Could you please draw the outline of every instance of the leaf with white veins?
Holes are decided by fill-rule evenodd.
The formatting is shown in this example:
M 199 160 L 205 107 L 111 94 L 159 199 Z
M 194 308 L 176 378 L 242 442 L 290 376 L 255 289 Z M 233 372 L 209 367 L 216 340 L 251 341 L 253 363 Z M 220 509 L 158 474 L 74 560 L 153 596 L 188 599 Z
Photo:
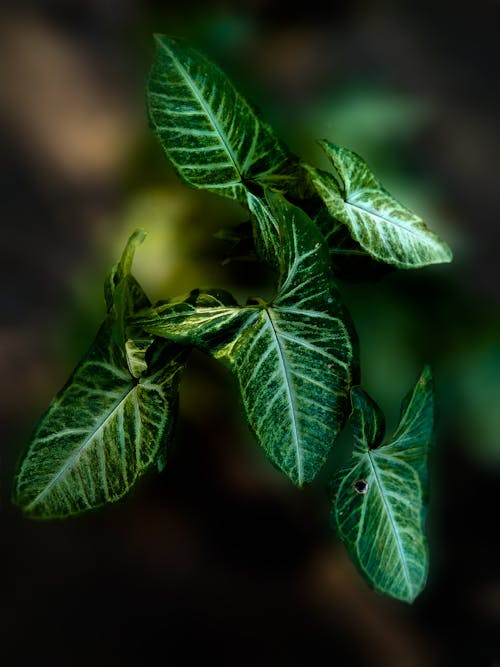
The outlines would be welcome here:
M 144 236 L 136 233 L 131 237 L 120 262 L 114 267 L 106 284 L 108 315 L 89 350 L 66 384 L 54 399 L 34 430 L 18 469 L 14 485 L 13 500 L 29 515 L 36 518 L 51 518 L 68 516 L 97 508 L 122 498 L 149 467 L 163 457 L 161 449 L 172 430 L 176 411 L 179 377 L 185 361 L 186 352 L 174 345 L 127 338 L 128 329 L 123 319 L 150 303 L 145 294 L 129 272 L 135 248 Z
M 399 268 L 417 268 L 436 263 L 451 262 L 452 254 L 447 244 L 428 228 L 422 219 L 400 203 L 384 188 L 371 171 L 365 161 L 354 152 L 324 140 L 319 142 L 332 162 L 338 175 L 338 181 L 330 174 L 310 166 L 306 166 L 313 184 L 333 217 L 347 226 L 353 238 L 375 259 L 392 264 Z
M 254 210 L 265 215 L 264 223 L 258 227 L 268 238 L 259 246 L 267 248 L 268 260 L 273 250 L 279 254 L 272 263 L 279 266 L 279 282 L 276 296 L 268 303 L 256 299 L 241 308 L 227 295 L 195 292 L 187 302 L 163 305 L 139 317 L 137 323 L 150 333 L 181 343 L 197 345 L 228 364 L 237 378 L 246 415 L 258 441 L 270 459 L 298 486 L 312 481 L 323 464 L 345 420 L 349 391 L 357 366 L 354 338 L 349 316 L 343 307 L 331 275 L 328 251 L 320 234 L 305 214 L 278 195 L 269 195 L 266 203 L 255 204 Z
M 290 191 L 299 187 L 304 175 L 298 161 L 275 135 L 271 127 L 258 116 L 254 110 L 238 92 L 222 71 L 197 51 L 181 42 L 162 35 L 156 35 L 156 56 L 150 74 L 147 93 L 148 111 L 151 127 L 181 178 L 191 187 L 204 189 L 246 203 L 246 182 L 253 181 L 261 185 L 270 185 Z
M 412 392 L 404 400 L 399 425 L 395 433 L 383 443 L 384 421 L 379 408 L 361 388 L 357 387 L 352 390 L 353 411 L 351 421 L 355 445 L 351 461 L 336 476 L 333 518 L 352 559 L 364 576 L 377 591 L 411 603 L 424 587 L 428 569 L 428 550 L 424 530 L 427 496 L 427 467 L 428 451 L 433 437 L 434 417 L 434 403 L 431 372 L 426 367 Z

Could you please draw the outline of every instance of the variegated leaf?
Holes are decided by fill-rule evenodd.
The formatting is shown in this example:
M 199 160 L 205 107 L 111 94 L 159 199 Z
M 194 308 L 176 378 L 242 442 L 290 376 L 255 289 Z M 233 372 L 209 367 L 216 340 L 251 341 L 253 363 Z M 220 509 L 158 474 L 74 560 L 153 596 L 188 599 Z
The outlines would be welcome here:
M 404 401 L 399 425 L 394 435 L 382 444 L 384 421 L 379 408 L 360 387 L 352 389 L 352 427 L 355 444 L 352 460 L 339 474 L 335 485 L 334 520 L 352 559 L 375 590 L 411 603 L 425 586 L 428 568 L 428 550 L 424 531 L 427 495 L 427 467 L 428 451 L 433 436 L 434 402 L 430 370 L 426 367 L 411 394 Z
M 138 284 L 129 273 L 133 254 L 141 235 L 134 235 L 129 242 L 120 263 L 114 267 L 106 288 L 108 315 L 91 347 L 64 387 L 54 399 L 34 430 L 16 474 L 13 498 L 26 514 L 38 518 L 62 517 L 97 508 L 120 499 L 127 493 L 148 467 L 164 458 L 162 449 L 172 430 L 177 405 L 179 376 L 185 361 L 186 352 L 175 345 L 127 338 L 128 328 L 123 318 L 132 315 L 137 307 L 143 307 L 150 302 Z
M 195 293 L 187 302 L 162 305 L 137 322 L 152 334 L 166 337 L 173 341 L 196 344 L 228 364 L 237 378 L 245 411 L 249 422 L 266 454 L 299 487 L 312 480 L 323 464 L 345 420 L 348 393 L 356 371 L 356 352 L 351 324 L 332 279 L 328 251 L 321 236 L 313 224 L 301 210 L 289 204 L 279 195 L 269 195 L 268 201 L 253 208 L 265 214 L 265 223 L 258 228 L 275 237 L 260 245 L 280 253 L 273 263 L 280 267 L 279 284 L 276 296 L 268 303 L 255 298 L 244 307 L 237 306 L 227 295 Z
M 138 380 L 132 377 L 123 359 L 122 353 L 112 341 L 109 323 L 101 328 L 89 352 L 77 368 L 66 386 L 55 398 L 35 429 L 18 471 L 15 483 L 14 500 L 26 514 L 38 518 L 63 517 L 97 508 L 116 501 L 128 493 L 135 483 L 160 455 L 160 449 L 171 432 L 176 410 L 179 375 L 184 363 L 184 353 L 173 346 L 166 348 L 155 366 Z
M 451 262 L 452 254 L 447 244 L 428 228 L 422 219 L 393 198 L 385 189 L 373 174 L 364 160 L 354 152 L 322 140 L 320 144 L 331 160 L 339 178 L 338 182 L 331 174 L 309 166 L 307 167 L 312 181 L 332 216 L 346 225 L 354 239 L 375 259 L 392 264 L 399 268 L 416 268 L 436 263 Z
M 282 260 L 282 256 L 281 247 L 282 241 L 279 224 L 275 214 L 267 202 L 247 191 L 247 204 L 253 219 L 254 241 L 256 248 L 257 254 L 275 270 L 280 271 Z
M 179 41 L 156 34 L 156 57 L 150 73 L 147 96 L 150 124 L 168 157 L 182 179 L 191 187 L 204 189 L 246 203 L 246 183 L 271 184 L 275 187 L 292 192 L 301 187 L 302 169 L 298 161 L 239 93 L 221 70 L 195 50 Z
M 331 259 L 331 266 L 334 276 L 342 280 L 356 282 L 369 280 L 374 281 L 378 280 L 395 270 L 394 266 L 376 260 L 353 239 L 346 225 L 332 217 L 322 201 L 311 218 L 323 235 L 327 243 Z
M 104 284 L 104 292 L 108 315 L 108 319 L 113 320 L 112 337 L 115 343 L 125 354 L 130 372 L 137 379 L 146 368 L 145 359 L 146 351 L 153 341 L 152 337 L 148 339 L 144 338 L 144 332 L 132 330 L 127 324 L 127 320 L 133 313 L 150 305 L 150 301 L 137 281 L 131 273 L 133 259 L 138 246 L 142 244 L 146 236 L 146 232 L 142 229 L 136 229 L 129 238 L 119 261 L 112 267 L 111 271 Z
M 346 225 L 332 217 L 325 205 L 322 205 L 311 218 L 317 226 L 324 238 L 329 249 L 332 261 L 332 265 L 334 269 L 339 257 L 347 256 L 351 260 L 356 257 L 365 259 L 371 256 L 352 238 Z

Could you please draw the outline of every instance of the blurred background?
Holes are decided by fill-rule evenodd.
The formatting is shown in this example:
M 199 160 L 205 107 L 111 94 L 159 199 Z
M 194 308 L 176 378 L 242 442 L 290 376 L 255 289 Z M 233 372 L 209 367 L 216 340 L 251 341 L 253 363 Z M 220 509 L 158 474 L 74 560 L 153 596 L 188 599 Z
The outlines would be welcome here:
M 0 593 L 0 653 L 3 665 L 68 665 L 189 664 L 201 658 L 220 666 L 312 665 L 325 657 L 334 663 L 368 666 L 500 665 L 500 543 L 496 534 L 500 472 L 500 228 L 498 224 L 499 2 L 479 0 L 466 9 L 449 2 L 389 0 L 321 3 L 311 0 L 298 7 L 265 0 L 174 3 L 132 0 L 3 1 L 0 6 L 1 282 L 0 406 L 2 425 L 0 519 L 3 563 Z M 135 273 L 153 300 L 200 287 L 229 287 L 241 300 L 268 287 L 268 278 L 257 264 L 226 260 L 231 248 L 213 236 L 219 229 L 246 219 L 236 204 L 182 187 L 147 128 L 143 88 L 152 56 L 152 32 L 185 37 L 219 63 L 295 151 L 321 167 L 326 165 L 314 140 L 323 137 L 360 152 L 392 193 L 420 213 L 454 248 L 455 263 L 417 271 L 393 272 L 381 280 L 340 285 L 360 334 L 363 384 L 384 409 L 390 430 L 396 423 L 400 402 L 427 361 L 436 374 L 440 418 L 438 444 L 432 458 L 429 533 L 431 564 L 428 586 L 412 607 L 381 597 L 367 587 L 328 528 L 328 508 L 321 484 L 299 492 L 266 462 L 245 426 L 229 373 L 202 355 L 194 354 L 183 381 L 177 430 L 165 472 L 148 476 L 125 502 L 100 513 L 60 522 L 29 522 L 9 501 L 14 467 L 34 424 L 88 346 L 104 313 L 102 282 L 132 229 L 143 225 L 149 236 L 136 257 Z M 350 434 L 346 431 L 334 457 L 347 453 Z

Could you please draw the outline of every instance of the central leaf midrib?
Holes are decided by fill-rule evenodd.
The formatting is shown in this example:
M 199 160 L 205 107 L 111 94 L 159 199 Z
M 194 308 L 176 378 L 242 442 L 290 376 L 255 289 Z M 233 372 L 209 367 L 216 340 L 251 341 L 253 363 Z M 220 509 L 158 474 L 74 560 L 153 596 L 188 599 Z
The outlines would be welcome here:
M 183 77 L 198 102 L 205 112 L 214 129 L 221 140 L 233 164 L 234 168 L 238 175 L 241 183 L 243 175 L 237 158 L 224 131 L 217 118 L 213 113 L 212 110 L 205 100 L 202 93 L 186 69 L 170 51 L 167 47 L 164 47 L 169 53 L 178 70 Z
M 409 227 L 394 219 L 386 216 L 374 209 L 369 208 L 351 200 L 351 197 L 356 195 L 350 194 L 345 201 L 348 205 L 365 213 L 371 215 L 380 219 L 390 225 L 393 225 L 418 238 L 421 238 L 421 234 L 412 227 Z
M 278 350 L 280 362 L 285 378 L 292 422 L 293 436 L 296 454 L 298 481 L 300 486 L 303 481 L 303 466 L 302 455 L 299 444 L 298 426 L 296 413 L 295 396 L 291 388 L 292 383 L 290 374 L 286 360 L 286 356 L 279 335 L 279 331 L 274 320 L 271 308 L 264 308 L 266 313 L 276 342 L 276 346 Z
M 399 535 L 392 510 L 385 496 L 382 483 L 378 471 L 377 466 L 369 450 L 366 455 L 370 464 L 384 507 L 389 519 L 393 533 L 395 537 L 397 547 L 405 576 L 410 593 L 412 592 L 413 588 L 409 571 L 407 566 L 405 554 Z
M 89 445 L 100 431 L 104 429 L 106 425 L 119 409 L 129 396 L 131 392 L 135 389 L 137 384 L 131 384 L 125 395 L 119 398 L 107 412 L 94 429 L 90 432 L 86 438 L 70 456 L 59 471 L 37 496 L 25 507 L 27 511 L 38 503 L 54 486 L 63 477 L 64 477 L 75 461 Z

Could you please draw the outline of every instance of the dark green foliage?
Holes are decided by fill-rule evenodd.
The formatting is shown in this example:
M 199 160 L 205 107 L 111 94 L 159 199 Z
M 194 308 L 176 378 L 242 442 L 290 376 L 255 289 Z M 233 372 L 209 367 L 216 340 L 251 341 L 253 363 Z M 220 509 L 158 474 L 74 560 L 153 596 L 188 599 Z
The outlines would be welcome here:
M 148 83 L 147 97 L 150 125 L 182 180 L 188 185 L 232 198 L 246 208 L 251 220 L 233 239 L 276 272 L 276 287 L 271 300 L 255 298 L 240 306 L 228 292 L 196 290 L 153 306 L 130 272 L 134 253 L 145 233 L 135 232 L 105 284 L 107 316 L 91 348 L 38 423 L 19 466 L 14 485 L 14 501 L 30 516 L 41 518 L 62 517 L 103 506 L 122 498 L 151 464 L 163 468 L 175 418 L 179 379 L 190 350 L 195 346 L 228 365 L 237 380 L 247 421 L 268 458 L 298 487 L 313 481 L 321 470 L 349 414 L 351 397 L 354 446 L 352 462 L 333 477 L 333 522 L 359 570 L 378 591 L 411 602 L 425 585 L 428 561 L 424 529 L 427 495 L 427 452 L 432 439 L 434 416 L 430 371 L 425 370 L 412 393 L 404 401 L 400 423 L 394 435 L 383 443 L 383 418 L 377 406 L 360 387 L 357 335 L 334 278 L 339 275 L 362 279 L 386 269 L 418 267 L 451 259 L 450 249 L 413 214 L 385 191 L 360 156 L 325 141 L 321 142 L 337 173 L 333 175 L 300 162 L 232 85 L 221 70 L 196 51 L 178 41 L 158 35 L 156 56 Z
M 352 390 L 352 415 L 351 420 L 354 443 L 353 457 L 344 470 L 340 471 L 334 487 L 333 511 L 335 524 L 354 561 L 375 589 L 411 603 L 425 585 L 428 563 L 427 547 L 424 532 L 425 506 L 427 495 L 427 459 L 434 426 L 434 402 L 430 370 L 425 368 L 413 391 L 404 400 L 399 424 L 393 436 L 382 442 L 384 434 L 384 420 L 379 408 L 359 386 Z
M 261 203 L 266 221 L 274 220 L 278 226 L 263 224 L 258 228 L 262 236 L 269 236 L 262 245 L 277 255 L 269 261 L 279 268 L 277 293 L 269 303 L 240 306 L 212 295 L 200 294 L 183 302 L 167 304 L 152 310 L 137 322 L 149 333 L 180 343 L 197 345 L 230 366 L 237 378 L 247 418 L 259 442 L 271 460 L 299 486 L 314 479 L 345 421 L 347 401 L 355 370 L 355 350 L 350 319 L 342 304 L 331 274 L 328 251 L 321 235 L 304 213 L 276 194 Z
M 89 350 L 64 387 L 54 399 L 36 427 L 17 473 L 14 490 L 14 500 L 30 516 L 43 518 L 62 517 L 96 508 L 120 499 L 130 490 L 137 480 L 162 454 L 161 450 L 171 433 L 176 412 L 179 376 L 186 357 L 184 350 L 170 343 L 160 345 L 146 337 L 135 343 L 128 339 L 126 320 L 138 308 L 149 304 L 149 300 L 129 272 L 134 248 L 143 235 L 136 233 L 131 239 L 120 262 L 114 269 L 106 285 L 108 314 Z

